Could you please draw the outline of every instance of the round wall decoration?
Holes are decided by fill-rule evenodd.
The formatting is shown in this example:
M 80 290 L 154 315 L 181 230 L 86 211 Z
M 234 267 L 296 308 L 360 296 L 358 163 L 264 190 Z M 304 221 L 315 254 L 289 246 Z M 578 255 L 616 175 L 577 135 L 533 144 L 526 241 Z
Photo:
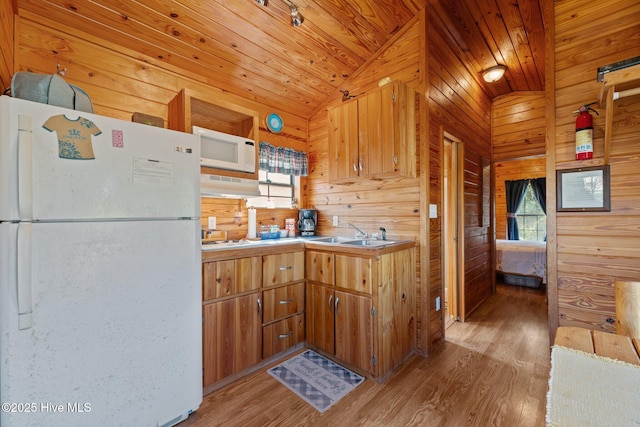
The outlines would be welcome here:
M 270 131 L 274 133 L 278 133 L 282 131 L 283 127 L 283 123 L 282 118 L 277 114 L 275 113 L 271 113 L 267 115 L 266 120 L 266 125 L 269 131 Z

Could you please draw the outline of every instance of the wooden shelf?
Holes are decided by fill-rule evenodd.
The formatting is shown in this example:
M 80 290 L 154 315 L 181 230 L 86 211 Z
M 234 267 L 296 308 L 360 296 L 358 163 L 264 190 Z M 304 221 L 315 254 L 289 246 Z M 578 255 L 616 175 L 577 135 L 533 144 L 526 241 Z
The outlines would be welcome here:
M 640 64 L 636 64 L 628 67 L 613 71 L 607 72 L 603 77 L 602 85 L 598 99 L 599 107 L 604 107 L 606 112 L 605 118 L 604 165 L 608 164 L 611 141 L 611 134 L 613 119 L 614 100 L 630 96 L 640 95 Z

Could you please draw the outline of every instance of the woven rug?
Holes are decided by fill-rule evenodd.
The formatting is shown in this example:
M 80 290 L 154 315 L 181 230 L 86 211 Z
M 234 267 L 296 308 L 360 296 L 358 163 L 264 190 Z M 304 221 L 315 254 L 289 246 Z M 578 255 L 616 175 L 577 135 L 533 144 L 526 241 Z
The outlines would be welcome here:
M 554 346 L 551 355 L 551 369 L 547 399 L 547 411 L 546 418 L 547 426 L 579 427 L 594 426 L 603 427 L 640 426 L 640 366 L 559 346 Z
M 267 372 L 305 401 L 322 413 L 328 409 L 362 382 L 364 378 L 310 350 L 306 351 L 268 370 Z

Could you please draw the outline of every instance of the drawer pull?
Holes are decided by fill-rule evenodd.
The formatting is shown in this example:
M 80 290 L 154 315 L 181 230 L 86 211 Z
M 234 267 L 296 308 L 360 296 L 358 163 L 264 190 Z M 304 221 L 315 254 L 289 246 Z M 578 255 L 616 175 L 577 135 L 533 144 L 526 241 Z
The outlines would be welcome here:
M 261 301 L 258 297 L 257 301 L 258 309 L 258 314 L 260 315 L 262 311 L 262 306 Z
M 279 304 L 282 305 L 288 304 L 293 302 L 293 299 L 289 299 L 285 300 L 281 300 L 280 299 Z
M 282 271 L 292 270 L 293 268 L 292 266 L 288 266 L 286 267 L 279 267 L 279 270 Z
M 292 331 L 289 332 L 285 334 L 281 334 L 279 335 L 279 339 L 285 339 L 292 335 Z

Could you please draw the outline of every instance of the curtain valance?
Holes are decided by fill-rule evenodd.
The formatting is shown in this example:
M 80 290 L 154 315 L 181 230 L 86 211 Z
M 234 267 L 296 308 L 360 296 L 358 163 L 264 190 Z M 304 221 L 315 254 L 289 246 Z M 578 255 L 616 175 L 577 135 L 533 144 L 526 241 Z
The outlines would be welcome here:
M 308 164 L 306 151 L 297 151 L 290 148 L 282 147 L 276 147 L 264 141 L 259 144 L 259 169 L 271 172 L 299 176 L 308 176 Z

